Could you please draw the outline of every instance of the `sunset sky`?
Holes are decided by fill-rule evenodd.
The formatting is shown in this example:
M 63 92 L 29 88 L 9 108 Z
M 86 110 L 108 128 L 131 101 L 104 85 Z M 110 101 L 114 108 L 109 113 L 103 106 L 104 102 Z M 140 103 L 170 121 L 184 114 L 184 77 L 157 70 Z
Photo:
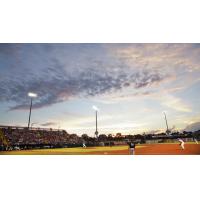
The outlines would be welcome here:
M 46 127 L 66 129 L 70 133 L 74 133 L 81 134 L 86 133 L 93 136 L 95 131 L 95 113 L 91 106 L 96 105 L 99 109 L 99 133 L 115 133 L 120 132 L 124 134 L 134 134 L 146 132 L 157 132 L 166 130 L 163 111 L 167 113 L 169 128 L 175 127 L 176 130 L 191 130 L 200 128 L 200 44 L 0 44 L 0 125 L 14 125 L 27 126 L 30 102 L 30 98 L 26 95 L 30 91 L 38 94 L 37 98 L 33 99 L 33 107 L 31 123 L 35 123 L 34 127 Z

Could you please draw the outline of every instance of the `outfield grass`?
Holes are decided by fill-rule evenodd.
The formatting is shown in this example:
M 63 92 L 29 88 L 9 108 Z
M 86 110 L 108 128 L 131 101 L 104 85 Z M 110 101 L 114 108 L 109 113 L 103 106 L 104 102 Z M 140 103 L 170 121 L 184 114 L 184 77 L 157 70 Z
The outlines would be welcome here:
M 121 151 L 128 150 L 128 146 L 115 146 L 111 147 L 89 147 L 85 148 L 81 147 L 77 148 L 65 148 L 47 149 L 43 149 L 25 150 L 20 150 L 8 151 L 0 152 L 1 155 L 77 155 L 91 154 L 95 152 L 101 154 L 107 153 L 114 151 Z M 141 146 L 136 146 L 136 148 L 141 148 L 145 146 L 139 145 Z

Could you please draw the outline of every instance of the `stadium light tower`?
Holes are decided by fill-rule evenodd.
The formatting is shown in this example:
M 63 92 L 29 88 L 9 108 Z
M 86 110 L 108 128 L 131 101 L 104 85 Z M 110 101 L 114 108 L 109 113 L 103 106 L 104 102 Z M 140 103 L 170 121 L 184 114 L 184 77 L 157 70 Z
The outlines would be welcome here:
M 36 98 L 38 96 L 36 95 L 38 94 L 29 92 L 28 95 L 31 99 L 30 109 L 29 113 L 28 126 L 28 130 L 30 126 L 31 113 L 32 109 L 32 102 L 33 98 Z
M 166 114 L 165 110 L 163 113 L 165 118 L 166 126 L 167 129 L 166 132 L 168 135 L 170 132 L 168 125 Z
M 97 114 L 99 110 L 96 106 L 91 107 L 95 110 L 96 120 L 96 128 L 95 135 L 97 139 L 98 137 L 98 130 L 97 126 L 98 128 L 97 123 Z

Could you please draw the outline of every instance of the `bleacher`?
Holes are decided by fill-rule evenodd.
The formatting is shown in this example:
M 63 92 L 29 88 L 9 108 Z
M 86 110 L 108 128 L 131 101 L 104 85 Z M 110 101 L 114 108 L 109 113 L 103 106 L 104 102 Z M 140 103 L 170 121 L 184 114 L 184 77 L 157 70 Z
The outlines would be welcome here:
M 79 138 L 76 134 L 71 135 L 64 131 L 65 130 L 47 129 L 35 128 L 30 130 L 25 127 L 4 126 L 0 126 L 0 145 L 2 150 L 13 149 L 17 148 L 21 149 L 42 148 L 49 148 L 64 147 L 76 145 L 81 144 L 80 136 Z

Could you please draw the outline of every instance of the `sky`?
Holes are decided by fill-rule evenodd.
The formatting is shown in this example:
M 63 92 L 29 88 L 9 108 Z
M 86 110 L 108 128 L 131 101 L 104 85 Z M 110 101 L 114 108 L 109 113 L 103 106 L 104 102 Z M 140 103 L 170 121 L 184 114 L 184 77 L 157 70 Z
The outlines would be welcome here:
M 101 43 L 95 44 L 53 44 L 9 44 L 0 44 L 0 125 L 4 125 L 27 126 L 30 103 L 30 97 L 27 96 L 28 92 L 37 93 L 38 97 L 33 99 L 33 107 L 31 121 L 32 125 L 36 127 L 65 129 L 68 133 L 85 134 L 93 136 L 95 131 L 95 112 L 92 108 L 93 104 L 99 108 L 98 115 L 98 128 L 99 134 L 120 133 L 124 134 L 153 133 L 158 133 L 166 130 L 163 112 L 166 112 L 167 117 L 170 129 L 179 130 L 195 130 L 200 129 L 200 44 L 105 44 Z

